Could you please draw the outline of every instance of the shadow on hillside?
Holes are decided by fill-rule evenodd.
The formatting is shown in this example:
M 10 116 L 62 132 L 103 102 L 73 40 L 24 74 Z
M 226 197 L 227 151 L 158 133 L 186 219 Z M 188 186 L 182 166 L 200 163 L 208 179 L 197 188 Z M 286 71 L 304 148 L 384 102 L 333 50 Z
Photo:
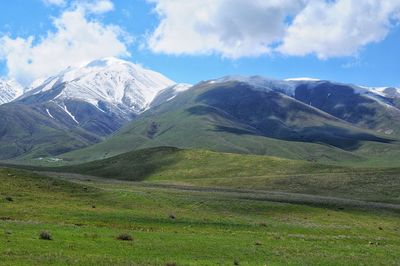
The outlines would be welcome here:
M 252 123 L 241 119 L 237 119 L 232 115 L 214 107 L 206 106 L 196 106 L 187 110 L 193 115 L 206 115 L 210 117 L 217 117 L 220 119 L 214 119 L 217 121 L 222 118 L 237 126 L 232 126 L 216 125 L 213 131 L 216 132 L 233 134 L 238 135 L 246 135 L 259 136 L 288 141 L 304 142 L 328 145 L 333 146 L 348 151 L 353 151 L 358 149 L 362 144 L 362 142 L 367 141 L 383 143 L 391 143 L 395 140 L 379 137 L 371 134 L 360 132 L 355 132 L 344 128 L 328 125 L 298 128 L 295 129 L 276 119 L 265 118 L 261 121 L 257 121 L 257 123 L 249 124 Z
M 255 90 L 247 85 L 239 84 L 229 87 L 217 87 L 203 93 L 197 97 L 196 102 L 202 104 L 192 107 L 187 110 L 191 115 L 205 116 L 216 125 L 214 131 L 228 134 L 262 136 L 282 140 L 323 144 L 332 146 L 349 151 L 353 151 L 359 148 L 364 141 L 384 143 L 390 143 L 395 141 L 360 130 L 356 131 L 344 122 L 322 111 L 294 99 L 275 92 Z M 345 102 L 348 108 L 340 109 L 337 117 L 345 116 L 349 113 L 357 113 L 350 118 L 357 122 L 363 112 L 369 115 L 373 115 L 374 109 L 364 110 L 362 103 L 368 103 L 368 99 L 355 97 L 353 90 L 343 89 L 335 93 L 337 97 L 336 102 Z M 321 108 L 332 103 L 320 101 Z M 326 98 L 326 93 L 333 93 L 332 89 L 322 93 Z M 317 98 L 316 94 L 306 96 Z M 332 125 L 339 122 L 338 126 Z
M 369 105 L 374 104 L 376 101 L 361 94 L 355 93 L 353 87 L 346 85 L 333 84 L 329 82 L 323 82 L 314 87 L 310 87 L 306 85 L 301 85 L 296 88 L 295 95 L 296 99 L 306 104 L 312 102 L 312 106 L 317 108 L 334 116 L 354 124 L 367 121 L 370 126 L 376 126 L 376 122 L 372 119 L 369 118 L 377 116 L 377 110 Z
M 358 149 L 362 144 L 362 142 L 367 141 L 383 143 L 392 143 L 394 140 L 378 137 L 371 134 L 363 133 L 355 133 L 342 128 L 338 128 L 325 125 L 327 126 L 315 127 L 307 127 L 297 131 L 284 131 L 286 130 L 274 131 L 281 133 L 275 134 L 266 132 L 259 134 L 255 132 L 223 126 L 216 126 L 214 130 L 216 132 L 223 132 L 240 135 L 248 135 L 268 137 L 271 138 L 288 141 L 304 142 L 329 145 L 348 151 L 353 151 Z
M 116 179 L 134 181 L 143 181 L 154 174 L 179 162 L 180 158 L 177 156 L 180 149 L 173 147 L 155 147 L 131 152 L 110 158 L 74 166 L 68 166 L 67 171 L 64 166 L 59 168 L 56 170 L 63 172 L 70 172 L 103 177 L 112 179 Z

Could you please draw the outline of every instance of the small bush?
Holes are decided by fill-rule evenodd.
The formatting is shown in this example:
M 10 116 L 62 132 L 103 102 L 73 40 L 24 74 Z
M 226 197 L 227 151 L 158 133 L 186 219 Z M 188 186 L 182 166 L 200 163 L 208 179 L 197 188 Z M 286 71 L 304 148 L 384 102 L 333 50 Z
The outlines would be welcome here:
M 44 240 L 52 240 L 52 237 L 50 233 L 46 231 L 44 231 L 40 233 L 39 238 L 39 239 Z
M 14 201 L 12 197 L 8 196 L 4 198 L 6 199 L 4 200 L 11 202 L 13 202 Z
M 166 263 L 165 266 L 175 266 L 178 264 L 171 262 L 170 263 Z
M 117 237 L 118 240 L 125 241 L 133 241 L 133 237 L 126 233 L 122 233 L 124 234 L 121 234 L 118 236 Z
M 176 219 L 176 216 L 174 214 L 170 214 L 169 217 L 171 219 Z

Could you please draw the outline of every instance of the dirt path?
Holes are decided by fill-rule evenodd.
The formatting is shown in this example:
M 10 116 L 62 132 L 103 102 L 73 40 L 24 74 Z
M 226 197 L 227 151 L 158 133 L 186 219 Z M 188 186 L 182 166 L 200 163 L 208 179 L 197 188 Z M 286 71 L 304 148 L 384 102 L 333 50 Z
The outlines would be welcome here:
M 247 200 L 256 200 L 300 204 L 320 206 L 333 207 L 341 209 L 346 208 L 374 209 L 395 211 L 400 213 L 400 204 L 383 203 L 379 202 L 373 202 L 343 198 L 304 194 L 275 191 L 255 190 L 241 189 L 214 187 L 201 187 L 177 184 L 165 184 L 145 182 L 136 182 L 102 178 L 77 174 L 50 172 L 36 172 L 55 178 L 59 178 L 73 182 L 82 183 L 90 183 L 91 186 L 97 187 L 105 189 L 98 185 L 105 184 L 112 184 L 121 185 L 123 188 L 114 188 L 110 190 L 118 190 L 131 191 L 129 188 L 139 187 L 153 189 L 160 189 L 180 191 L 220 194 L 226 197 Z

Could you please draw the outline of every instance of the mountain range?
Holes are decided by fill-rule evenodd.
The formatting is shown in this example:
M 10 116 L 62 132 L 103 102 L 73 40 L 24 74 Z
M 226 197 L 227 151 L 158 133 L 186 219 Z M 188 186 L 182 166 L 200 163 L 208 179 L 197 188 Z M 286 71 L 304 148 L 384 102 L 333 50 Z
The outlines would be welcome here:
M 66 162 L 87 161 L 105 158 L 126 152 L 147 147 L 170 146 L 181 148 L 198 148 L 226 152 L 270 155 L 301 160 L 331 162 L 344 161 L 361 161 L 390 154 L 395 158 L 400 152 L 398 140 L 400 136 L 400 89 L 388 87 L 382 88 L 370 88 L 330 81 L 302 78 L 279 80 L 256 77 L 231 76 L 200 82 L 195 85 L 175 83 L 163 75 L 126 61 L 114 58 L 103 58 L 75 68 L 68 68 L 54 76 L 36 81 L 25 91 L 15 83 L 2 81 L 0 85 L 0 99 L 4 104 L 0 106 L 0 160 L 32 161 L 53 158 Z

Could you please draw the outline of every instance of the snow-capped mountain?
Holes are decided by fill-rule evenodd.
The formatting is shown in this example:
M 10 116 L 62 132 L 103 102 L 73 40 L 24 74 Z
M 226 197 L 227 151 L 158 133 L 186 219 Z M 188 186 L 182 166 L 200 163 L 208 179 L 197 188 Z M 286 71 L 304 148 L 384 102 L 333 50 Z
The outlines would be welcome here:
M 19 83 L 14 80 L 4 80 L 0 79 L 0 105 L 10 102 L 14 100 L 23 94 L 24 89 L 23 88 Z
M 379 95 L 383 97 L 392 98 L 400 98 L 400 88 L 388 87 L 363 87 L 369 90 L 371 92 L 375 94 Z
M 57 75 L 49 78 L 44 81 L 39 86 L 37 81 L 33 83 L 36 87 L 26 94 L 24 98 L 34 95 L 52 94 L 53 96 L 51 100 L 65 107 L 64 100 L 76 100 L 86 102 L 94 106 L 102 111 L 107 111 L 110 109 L 114 109 L 123 113 L 139 113 L 144 110 L 159 92 L 175 83 L 159 73 L 144 68 L 138 65 L 122 60 L 114 58 L 106 58 L 93 61 L 81 67 L 75 68 L 68 68 Z
M 172 88 L 174 95 L 182 90 L 181 86 L 160 74 L 127 61 L 114 58 L 105 58 L 90 62 L 79 67 L 70 67 L 54 76 L 36 81 L 28 88 L 24 94 L 8 104 L 0 106 L 0 124 L 2 128 L 2 133 L 0 137 L 0 146 L 8 147 L 8 143 L 14 143 L 11 149 L 1 150 L 0 159 L 12 158 L 29 153 L 34 153 L 36 157 L 59 154 L 99 142 L 105 137 L 113 133 L 135 117 L 149 108 L 152 101 L 161 91 Z M 22 88 L 13 85 L 9 82 L 1 82 L 2 86 L 7 93 L 2 95 L 6 102 L 12 100 L 22 93 Z M 18 88 L 13 94 L 12 88 Z
M 229 76 L 204 82 L 214 87 L 216 83 L 237 82 L 247 85 L 251 90 L 267 92 L 274 92 L 286 95 L 307 105 L 320 110 L 335 117 L 360 127 L 374 130 L 389 135 L 400 135 L 400 123 L 394 123 L 400 116 L 400 89 L 388 87 L 378 88 L 372 88 L 338 82 L 308 78 L 294 78 L 283 80 L 270 79 L 258 76 L 244 77 L 246 76 Z
M 396 98 L 400 98 L 400 88 L 388 87 L 368 87 L 331 81 L 305 77 L 294 78 L 290 78 L 283 80 L 267 78 L 260 76 L 246 76 L 235 75 L 231 76 L 226 76 L 215 80 L 205 81 L 211 84 L 216 83 L 222 83 L 232 81 L 244 83 L 251 85 L 253 89 L 257 89 L 265 91 L 275 91 L 283 93 L 289 96 L 295 96 L 296 90 L 299 86 L 306 86 L 310 87 L 325 83 L 329 83 L 335 85 L 341 86 L 344 88 L 351 89 L 357 94 L 364 95 L 368 95 L 374 97 Z
M 142 112 L 149 108 L 152 101 L 161 91 L 176 84 L 161 74 L 130 62 L 115 58 L 105 58 L 93 61 L 80 67 L 70 67 L 52 77 L 35 81 L 27 92 L 16 101 L 22 104 L 33 105 L 46 117 L 65 124 L 69 126 L 82 128 L 99 136 L 104 136 L 110 134 Z

